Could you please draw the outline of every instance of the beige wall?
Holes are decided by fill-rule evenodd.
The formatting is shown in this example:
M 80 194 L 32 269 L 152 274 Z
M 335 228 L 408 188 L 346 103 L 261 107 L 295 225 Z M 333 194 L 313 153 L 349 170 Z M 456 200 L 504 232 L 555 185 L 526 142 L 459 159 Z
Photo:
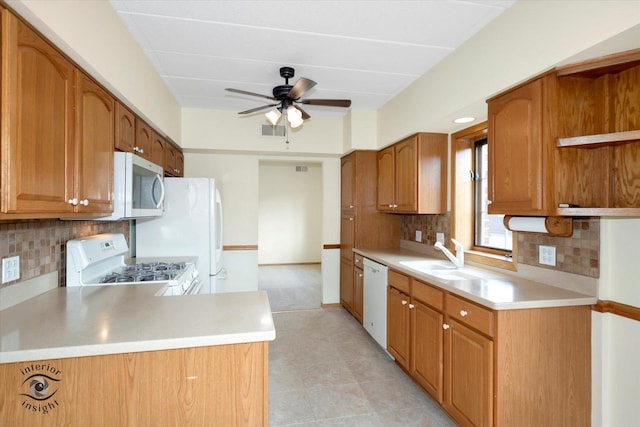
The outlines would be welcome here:
M 322 165 L 314 162 L 284 161 L 260 161 L 259 170 L 258 246 L 258 264 L 282 264 L 320 262 L 322 249 Z M 296 171 L 297 166 L 305 166 L 307 171 Z
M 111 5 L 106 0 L 78 1 L 57 0 L 53 1 L 15 0 L 7 0 L 7 4 L 26 19 L 84 69 L 103 85 L 148 121 L 158 130 L 179 143 L 181 134 L 180 106 Z
M 416 131 L 450 132 L 467 127 L 453 124 L 452 120 L 457 117 L 470 115 L 483 119 L 487 117 L 485 99 L 563 61 L 611 37 L 640 24 L 640 3 L 636 0 L 626 1 L 533 1 L 521 0 L 516 3 L 391 101 L 378 111 L 378 146 L 384 146 Z M 600 51 L 606 53 L 639 47 L 638 39 L 629 37 L 626 42 Z

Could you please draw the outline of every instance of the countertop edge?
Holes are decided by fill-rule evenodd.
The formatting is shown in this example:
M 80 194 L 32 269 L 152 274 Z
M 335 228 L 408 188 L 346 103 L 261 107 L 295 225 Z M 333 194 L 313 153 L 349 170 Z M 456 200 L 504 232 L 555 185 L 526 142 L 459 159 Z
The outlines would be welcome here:
M 402 248 L 384 249 L 358 249 L 354 248 L 353 252 L 380 263 L 388 266 L 388 267 L 413 277 L 419 280 L 423 280 L 443 290 L 470 300 L 488 308 L 495 310 L 507 310 L 560 307 L 591 305 L 597 303 L 597 297 L 579 293 L 572 291 L 568 291 L 576 294 L 576 298 L 538 299 L 533 299 L 528 301 L 508 302 L 497 302 L 488 300 L 472 293 L 463 291 L 451 285 L 446 281 L 438 278 L 402 265 L 387 258 L 384 254 L 398 253 L 392 256 L 396 256 L 400 254 L 418 259 L 435 259 L 423 253 L 417 252 Z M 535 283 L 523 278 L 521 282 L 526 282 Z M 553 286 L 540 283 L 540 286 Z M 505 275 L 505 280 L 510 278 Z

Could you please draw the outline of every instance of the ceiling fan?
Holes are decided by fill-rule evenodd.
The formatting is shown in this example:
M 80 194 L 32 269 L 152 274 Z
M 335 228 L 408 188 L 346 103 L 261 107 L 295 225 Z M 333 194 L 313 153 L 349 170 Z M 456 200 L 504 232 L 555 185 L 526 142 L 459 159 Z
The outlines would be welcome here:
M 270 123 L 274 125 L 278 122 L 283 112 L 287 114 L 287 118 L 292 128 L 300 126 L 303 122 L 310 117 L 298 104 L 327 106 L 340 107 L 349 107 L 351 104 L 351 100 L 343 99 L 300 99 L 306 92 L 317 84 L 315 81 L 301 77 L 293 86 L 289 84 L 289 79 L 293 77 L 295 70 L 291 67 L 280 67 L 280 76 L 285 79 L 285 84 L 274 87 L 272 92 L 274 96 L 269 96 L 237 89 L 231 88 L 227 88 L 224 90 L 231 92 L 264 98 L 270 100 L 278 102 L 266 105 L 239 112 L 238 114 L 248 114 L 269 108 L 276 107 L 265 114 Z

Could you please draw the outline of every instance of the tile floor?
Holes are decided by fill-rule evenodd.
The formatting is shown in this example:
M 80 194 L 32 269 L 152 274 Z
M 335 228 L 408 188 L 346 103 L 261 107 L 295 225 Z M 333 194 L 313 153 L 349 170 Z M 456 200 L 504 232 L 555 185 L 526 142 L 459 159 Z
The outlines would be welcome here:
M 269 346 L 269 426 L 406 426 L 447 427 L 456 425 L 431 398 L 404 373 L 367 333 L 357 321 L 342 308 L 334 308 L 273 313 L 277 338 Z

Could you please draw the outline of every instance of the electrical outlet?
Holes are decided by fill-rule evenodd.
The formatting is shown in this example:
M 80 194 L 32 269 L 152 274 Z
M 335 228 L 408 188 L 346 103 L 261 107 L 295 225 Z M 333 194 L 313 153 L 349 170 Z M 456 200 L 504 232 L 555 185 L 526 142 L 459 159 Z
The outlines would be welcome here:
M 438 232 L 436 234 L 436 241 L 442 243 L 442 244 L 446 243 L 443 241 L 445 240 L 444 233 Z
M 2 259 L 2 283 L 5 283 L 16 280 L 20 278 L 20 258 L 21 257 L 17 256 Z
M 415 233 L 415 241 L 420 242 L 422 242 L 422 231 L 420 230 L 416 230 Z
M 547 246 L 539 245 L 539 263 L 543 265 L 547 265 L 554 266 L 556 265 L 556 246 Z

